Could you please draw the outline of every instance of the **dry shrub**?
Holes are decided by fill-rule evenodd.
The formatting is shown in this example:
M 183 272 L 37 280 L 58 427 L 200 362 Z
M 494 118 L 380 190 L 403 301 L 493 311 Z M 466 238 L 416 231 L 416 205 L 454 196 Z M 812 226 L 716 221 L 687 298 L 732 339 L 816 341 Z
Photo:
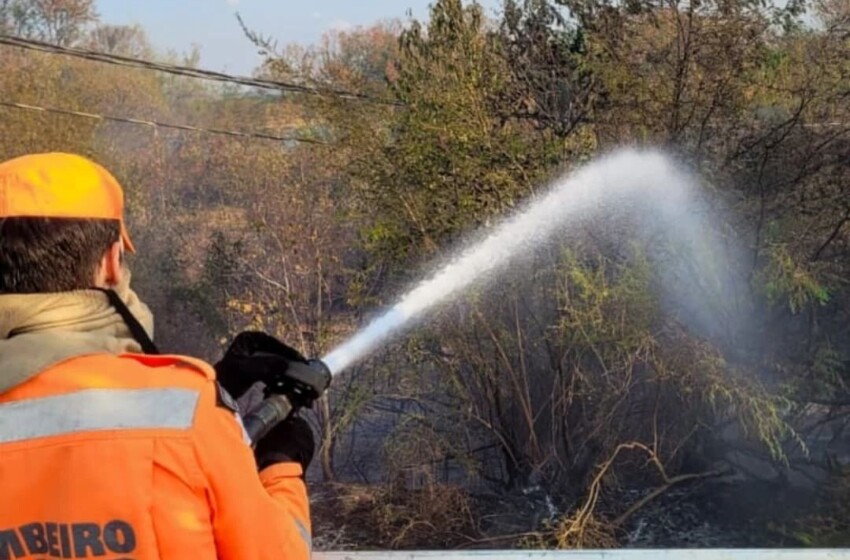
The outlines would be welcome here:
M 382 540 L 391 548 L 407 548 L 414 547 L 441 548 L 456 546 L 473 538 L 476 531 L 468 492 L 460 486 L 442 483 L 437 480 L 436 467 L 451 449 L 451 445 L 439 431 L 429 422 L 427 417 L 419 414 L 409 414 L 400 420 L 393 433 L 385 442 L 383 463 L 389 482 L 375 494 L 375 524 L 379 528 Z
M 574 549 L 613 549 L 619 546 L 614 526 L 599 519 L 592 513 L 586 517 L 578 513 L 562 519 L 544 532 L 537 539 L 541 548 Z
M 570 513 L 544 530 L 536 539 L 542 547 L 564 549 L 589 548 L 601 549 L 616 548 L 620 545 L 616 534 L 627 519 L 650 502 L 676 485 L 721 475 L 724 471 L 716 470 L 670 476 L 657 452 L 647 445 L 634 441 L 620 444 L 606 460 L 599 464 L 583 502 Z M 617 477 L 614 467 L 621 455 L 629 452 L 636 452 L 647 457 L 645 465 L 656 470 L 662 482 L 654 490 L 614 517 L 603 519 L 599 512 L 599 506 L 604 487 L 617 485 Z
M 467 491 L 457 486 L 429 483 L 420 489 L 411 491 L 398 486 L 389 486 L 378 492 L 376 497 L 375 522 L 380 531 L 382 539 L 391 548 L 451 548 L 467 542 L 474 537 L 476 532 Z
M 368 486 L 345 484 L 328 484 L 311 491 L 314 504 L 313 514 L 317 527 L 315 532 L 338 535 L 328 545 L 338 545 L 347 542 L 368 543 L 373 547 L 388 549 L 440 549 L 453 548 L 473 542 L 478 536 L 471 498 L 467 490 L 458 485 L 441 483 L 437 479 L 434 459 L 446 455 L 446 444 L 422 416 L 411 414 L 402 419 L 391 436 L 384 443 L 382 466 L 387 478 L 383 484 Z

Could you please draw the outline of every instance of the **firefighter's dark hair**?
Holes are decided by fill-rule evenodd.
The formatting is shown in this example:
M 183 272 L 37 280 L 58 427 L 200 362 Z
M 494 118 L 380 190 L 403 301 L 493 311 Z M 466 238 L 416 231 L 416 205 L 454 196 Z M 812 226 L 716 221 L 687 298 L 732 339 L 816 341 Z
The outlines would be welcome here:
M 98 264 L 111 245 L 120 239 L 120 223 L 116 220 L 102 220 L 16 217 L 0 219 L 0 294 L 52 293 L 92 288 L 93 280 Z

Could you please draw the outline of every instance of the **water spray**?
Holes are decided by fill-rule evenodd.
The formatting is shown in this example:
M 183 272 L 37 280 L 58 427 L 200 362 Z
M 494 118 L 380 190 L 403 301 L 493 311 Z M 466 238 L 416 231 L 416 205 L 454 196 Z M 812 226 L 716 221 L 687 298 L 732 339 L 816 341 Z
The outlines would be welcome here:
M 339 374 L 370 355 L 473 286 L 481 285 L 493 278 L 519 256 L 530 254 L 561 231 L 574 219 L 590 215 L 611 203 L 625 204 L 629 208 L 649 197 L 656 203 L 661 214 L 681 208 L 686 201 L 687 186 L 691 184 L 662 153 L 651 151 L 623 150 L 590 163 L 565 179 L 558 181 L 545 193 L 532 199 L 523 209 L 503 222 L 478 241 L 468 245 L 431 275 L 405 294 L 390 308 L 321 359 L 297 365 L 273 393 L 263 406 L 246 418 L 249 433 L 254 441 L 268 429 L 300 406 L 310 404 L 327 389 L 333 376 Z
M 669 159 L 657 152 L 626 150 L 596 160 L 565 179 L 555 183 L 548 192 L 534 199 L 522 210 L 496 227 L 487 236 L 463 250 L 433 274 L 404 295 L 387 311 L 321 359 L 334 376 L 369 355 L 425 318 L 441 306 L 452 301 L 470 287 L 491 279 L 518 256 L 529 254 L 564 228 L 571 219 L 591 212 L 599 205 L 648 191 L 660 189 L 661 177 L 679 176 Z M 670 193 L 670 198 L 675 199 L 677 193 Z

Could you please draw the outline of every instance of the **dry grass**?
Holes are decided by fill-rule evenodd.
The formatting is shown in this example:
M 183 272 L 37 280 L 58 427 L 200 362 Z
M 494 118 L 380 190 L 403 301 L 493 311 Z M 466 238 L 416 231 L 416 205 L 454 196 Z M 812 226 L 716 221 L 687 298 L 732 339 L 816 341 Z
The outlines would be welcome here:
M 459 547 L 475 540 L 477 536 L 468 493 L 459 487 L 434 484 L 415 490 L 389 485 L 375 486 L 341 485 L 326 486 L 314 492 L 313 516 L 316 521 L 315 533 L 323 535 L 324 545 L 343 549 L 350 543 L 368 543 L 372 547 L 392 549 L 447 549 Z

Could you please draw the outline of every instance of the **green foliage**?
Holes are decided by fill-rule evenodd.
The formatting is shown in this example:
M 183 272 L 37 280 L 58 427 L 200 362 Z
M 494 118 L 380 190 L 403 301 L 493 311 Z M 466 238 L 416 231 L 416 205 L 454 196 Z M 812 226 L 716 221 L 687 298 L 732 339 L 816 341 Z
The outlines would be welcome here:
M 543 136 L 526 133 L 521 123 L 502 118 L 505 112 L 501 92 L 512 87 L 509 67 L 502 56 L 499 41 L 488 34 L 481 8 L 475 4 L 464 8 L 459 0 L 441 0 L 434 4 L 427 28 L 416 22 L 402 34 L 392 91 L 406 107 L 391 128 L 391 141 L 357 165 L 356 172 L 363 182 L 362 194 L 382 217 L 375 235 L 369 236 L 379 254 L 411 257 L 421 251 L 432 251 L 463 232 L 516 205 L 555 160 L 555 143 Z
M 566 339 L 563 345 L 577 350 L 582 348 L 593 349 L 601 345 L 607 345 L 618 353 L 630 355 L 640 351 L 647 343 L 652 327 L 658 321 L 658 304 L 652 289 L 654 276 L 651 262 L 641 253 L 636 254 L 633 261 L 627 264 L 610 263 L 605 258 L 598 258 L 591 264 L 580 264 L 574 255 L 567 253 L 565 261 L 565 277 L 559 297 L 564 312 L 558 329 Z
M 789 252 L 786 246 L 776 245 L 767 249 L 768 263 L 761 272 L 759 279 L 763 286 L 764 293 L 771 304 L 787 305 L 792 313 L 797 313 L 811 305 L 826 305 L 830 299 L 829 291 L 813 275 L 809 270 L 797 263 Z

